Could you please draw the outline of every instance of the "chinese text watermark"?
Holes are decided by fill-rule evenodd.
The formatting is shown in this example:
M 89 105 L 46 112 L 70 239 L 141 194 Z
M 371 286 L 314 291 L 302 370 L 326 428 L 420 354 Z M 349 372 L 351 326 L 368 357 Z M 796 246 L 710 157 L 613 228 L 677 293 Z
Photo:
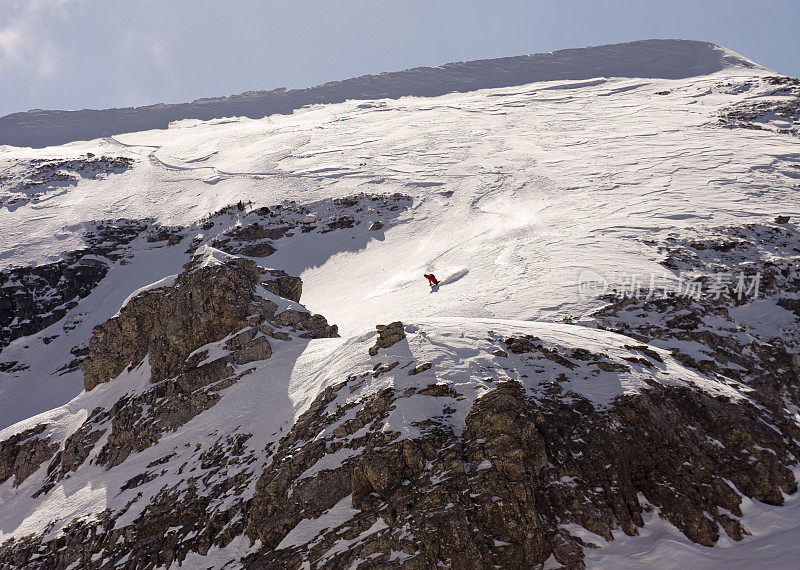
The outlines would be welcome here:
M 585 300 L 609 294 L 619 299 L 629 298 L 644 299 L 664 299 L 672 297 L 687 297 L 695 300 L 729 298 L 741 300 L 748 298 L 754 299 L 758 297 L 761 280 L 761 272 L 749 274 L 742 272 L 723 272 L 706 274 L 698 272 L 680 272 L 677 276 L 666 272 L 661 275 L 654 273 L 646 274 L 618 272 L 611 281 L 600 273 L 588 269 L 581 272 L 578 279 L 578 288 L 581 299 Z

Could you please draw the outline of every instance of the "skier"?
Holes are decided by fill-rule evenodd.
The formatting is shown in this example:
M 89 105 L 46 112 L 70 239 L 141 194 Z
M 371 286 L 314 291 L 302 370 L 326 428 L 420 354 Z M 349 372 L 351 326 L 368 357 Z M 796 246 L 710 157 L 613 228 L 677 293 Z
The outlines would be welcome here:
M 430 286 L 433 287 L 440 284 L 439 283 L 439 282 L 433 274 L 425 274 L 424 277 L 426 277 L 428 280 Z

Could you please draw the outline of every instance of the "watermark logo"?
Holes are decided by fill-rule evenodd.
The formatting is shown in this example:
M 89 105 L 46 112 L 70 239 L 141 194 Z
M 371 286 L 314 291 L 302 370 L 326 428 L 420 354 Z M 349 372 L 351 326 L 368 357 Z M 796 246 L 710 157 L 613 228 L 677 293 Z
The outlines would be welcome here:
M 582 301 L 599 297 L 611 292 L 617 299 L 632 298 L 649 300 L 661 298 L 680 297 L 692 298 L 696 300 L 728 298 L 742 300 L 746 298 L 758 299 L 761 278 L 761 272 L 751 274 L 727 272 L 712 273 L 688 272 L 681 272 L 676 276 L 666 272 L 660 275 L 655 273 L 647 274 L 617 272 L 612 279 L 608 279 L 602 274 L 594 270 L 583 269 L 578 276 L 578 293 Z
M 579 295 L 582 300 L 586 300 L 604 295 L 609 290 L 608 282 L 603 275 L 593 270 L 585 269 L 580 273 L 578 280 Z

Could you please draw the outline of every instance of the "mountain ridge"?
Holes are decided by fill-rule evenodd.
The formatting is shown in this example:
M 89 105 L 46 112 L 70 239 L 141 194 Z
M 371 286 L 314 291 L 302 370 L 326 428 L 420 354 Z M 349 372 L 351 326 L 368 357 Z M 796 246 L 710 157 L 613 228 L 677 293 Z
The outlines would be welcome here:
M 741 67 L 750 71 L 764 69 L 736 53 L 707 42 L 663 39 L 559 50 L 548 53 L 451 63 L 433 67 L 421 67 L 331 82 L 304 89 L 256 91 L 224 97 L 198 99 L 189 103 L 159 104 L 138 107 L 67 111 L 51 110 L 33 110 L 0 117 L 0 145 L 43 147 L 143 130 L 167 128 L 169 122 L 186 119 L 206 120 L 236 116 L 260 118 L 274 114 L 287 114 L 307 105 L 337 103 L 350 99 L 394 99 L 405 96 L 427 97 L 494 87 L 507 87 L 540 81 L 572 79 L 577 80 L 599 77 L 631 77 L 677 79 L 709 74 L 729 68 Z

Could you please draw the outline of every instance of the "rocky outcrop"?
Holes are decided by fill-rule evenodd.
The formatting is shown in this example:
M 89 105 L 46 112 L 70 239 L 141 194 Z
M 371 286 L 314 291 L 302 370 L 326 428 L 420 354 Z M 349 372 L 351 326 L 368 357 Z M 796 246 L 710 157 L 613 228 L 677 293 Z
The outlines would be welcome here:
M 87 296 L 108 272 L 108 265 L 102 261 L 77 254 L 65 260 L 36 267 L 18 268 L 0 273 L 0 349 L 17 338 L 38 332 L 63 318 L 77 303 L 79 299 Z
M 13 268 L 0 272 L 0 350 L 15 339 L 33 334 L 59 321 L 98 285 L 108 272 L 110 263 L 121 259 L 126 254 L 126 246 L 146 228 L 146 221 L 120 219 L 92 224 L 83 236 L 85 248 L 64 254 L 63 260 L 37 266 Z
M 497 567 L 536 567 L 552 557 L 567 567 L 582 567 L 582 549 L 591 544 L 568 530 L 575 524 L 609 541 L 617 529 L 633 536 L 643 524 L 643 512 L 656 508 L 691 540 L 709 546 L 718 541 L 720 528 L 736 541 L 749 531 L 741 525 L 741 494 L 771 504 L 782 504 L 784 494 L 798 490 L 789 466 L 798 450 L 758 418 L 758 408 L 704 395 L 693 390 L 660 388 L 618 400 L 609 410 L 598 410 L 586 399 L 566 401 L 556 389 L 544 401 L 530 398 L 518 382 L 504 382 L 474 403 L 460 436 L 445 424 L 432 419 L 419 426 L 423 434 L 410 439 L 377 428 L 405 395 L 387 389 L 356 405 L 330 407 L 347 382 L 323 393 L 284 439 L 259 482 L 250 515 L 250 538 L 262 540 L 263 549 L 247 559 L 248 567 L 299 566 L 346 568 L 363 560 L 389 567 L 389 552 L 399 552 L 408 567 L 433 568 L 442 563 L 454 568 Z M 290 530 L 344 502 L 354 513 L 315 536 L 311 544 L 287 545 L 285 539 Z M 351 548 L 330 556 L 332 545 L 342 539 L 351 541 Z M 447 388 L 434 395 L 456 400 L 460 395 Z M 333 456 L 344 457 L 338 466 L 324 459 Z M 320 462 L 333 468 L 320 470 L 314 466 Z M 315 437 L 319 432 L 331 434 L 321 441 Z
M 42 492 L 46 491 L 84 461 L 97 441 L 107 431 L 106 441 L 96 458 L 97 463 L 111 467 L 121 464 L 131 453 L 146 449 L 158 441 L 163 433 L 173 431 L 216 403 L 220 392 L 250 372 L 244 365 L 269 358 L 273 352 L 267 336 L 287 340 L 290 336 L 277 328 L 289 328 L 303 338 L 335 337 L 337 330 L 322 317 L 297 309 L 288 309 L 276 315 L 278 304 L 258 294 L 260 287 L 299 296 L 301 281 L 282 272 L 261 269 L 253 261 L 237 258 L 218 261 L 207 251 L 189 264 L 172 286 L 148 290 L 130 300 L 117 316 L 97 327 L 89 344 L 89 356 L 83 365 L 87 392 L 127 371 L 132 371 L 145 365 L 154 388 L 120 400 L 107 410 L 95 410 L 80 429 L 69 438 L 48 469 L 49 479 Z
M 800 350 L 800 318 L 771 328 L 755 326 L 749 316 L 752 311 L 790 311 L 800 294 L 800 276 L 796 269 L 800 256 L 800 233 L 794 225 L 747 225 L 749 226 L 713 228 L 693 238 L 669 238 L 661 249 L 665 256 L 664 265 L 684 276 L 693 276 L 696 294 L 689 295 L 674 291 L 665 295 L 610 297 L 607 305 L 591 317 L 592 324 L 668 350 L 685 365 L 733 386 L 746 387 L 748 396 L 764 407 L 763 416 L 786 433 L 793 433 L 795 423 L 785 416 L 785 397 L 800 403 L 800 387 L 795 359 Z
M 374 218 L 384 218 L 391 220 L 411 204 L 411 197 L 398 193 L 387 195 L 371 195 L 362 193 L 356 195 L 322 201 L 316 204 L 302 205 L 292 202 L 254 209 L 243 216 L 240 223 L 221 232 L 210 242 L 212 246 L 231 254 L 253 257 L 267 257 L 276 251 L 275 242 L 299 234 L 315 233 L 324 234 L 334 231 L 354 228 L 363 224 L 370 229 L 380 229 L 384 225 Z M 207 230 L 216 226 L 214 219 L 239 207 L 232 206 L 215 214 L 204 226 Z
M 96 327 L 89 343 L 89 357 L 83 364 L 85 386 L 88 390 L 119 375 L 124 369 L 136 368 L 147 356 L 153 383 L 197 370 L 212 350 L 228 351 L 230 361 L 239 364 L 270 357 L 271 351 L 267 336 L 274 336 L 274 326 L 301 330 L 310 338 L 336 336 L 336 326 L 329 326 L 325 318 L 300 310 L 288 309 L 276 315 L 277 304 L 258 295 L 258 286 L 292 300 L 298 299 L 302 288 L 301 280 L 278 271 L 262 270 L 252 261 L 235 257 L 223 263 L 206 265 L 207 257 L 199 254 L 182 274 L 178 276 L 173 286 L 148 290 L 130 300 L 117 316 Z M 220 346 L 205 350 L 200 348 L 221 341 Z M 221 359 L 217 358 L 213 361 L 218 367 Z
M 295 302 L 299 302 L 302 294 L 302 280 L 298 277 L 288 275 L 285 271 L 272 269 L 267 269 L 266 272 L 269 276 L 262 284 L 264 288 L 274 294 Z
M 406 337 L 402 322 L 397 321 L 386 325 L 376 325 L 376 329 L 378 330 L 378 337 L 375 344 L 368 350 L 371 357 L 377 355 L 380 349 L 388 348 L 399 342 Z
M 39 437 L 48 428 L 43 423 L 35 427 L 25 430 L 0 443 L 0 484 L 14 476 L 14 486 L 18 486 L 33 473 L 46 461 L 50 459 L 59 447 L 51 443 L 47 437 Z
M 255 263 L 237 259 L 217 266 L 197 267 L 201 258 L 196 263 L 176 279 L 175 286 L 151 290 L 134 297 L 121 310 L 119 315 L 96 327 L 89 345 L 89 358 L 83 364 L 85 386 L 88 390 L 117 376 L 128 367 L 136 367 L 148 356 L 154 382 L 160 381 L 178 374 L 193 351 L 207 344 L 221 340 L 233 332 L 249 326 L 247 318 L 255 313 L 253 305 L 256 287 L 261 283 L 261 275 Z

